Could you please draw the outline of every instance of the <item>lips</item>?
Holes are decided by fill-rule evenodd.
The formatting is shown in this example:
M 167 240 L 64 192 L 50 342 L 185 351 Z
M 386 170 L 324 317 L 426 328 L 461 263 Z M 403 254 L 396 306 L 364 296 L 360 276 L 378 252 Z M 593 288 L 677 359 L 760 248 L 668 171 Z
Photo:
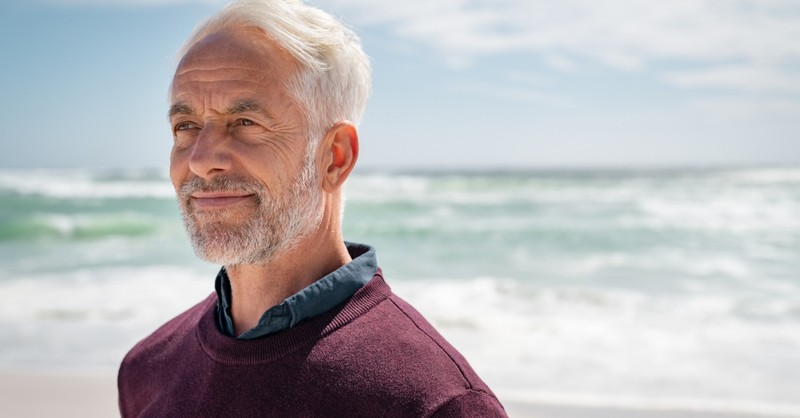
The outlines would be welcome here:
M 198 192 L 191 193 L 190 199 L 193 206 L 197 209 L 212 209 L 225 208 L 251 199 L 254 195 L 250 193 L 236 192 Z

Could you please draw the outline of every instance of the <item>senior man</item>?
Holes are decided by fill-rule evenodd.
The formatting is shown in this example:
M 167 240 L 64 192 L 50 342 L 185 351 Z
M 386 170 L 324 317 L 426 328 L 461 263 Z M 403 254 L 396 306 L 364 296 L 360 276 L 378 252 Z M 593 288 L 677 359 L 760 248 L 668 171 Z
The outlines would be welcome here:
M 174 138 L 170 174 L 192 244 L 200 258 L 224 265 L 216 279 L 216 293 L 170 321 L 135 346 L 124 359 L 119 372 L 119 403 L 123 417 L 271 417 L 506 416 L 501 404 L 465 360 L 416 310 L 391 292 L 377 266 L 374 248 L 344 242 L 341 229 L 342 186 L 357 161 L 359 140 L 355 124 L 363 112 L 370 87 L 370 67 L 356 36 L 331 16 L 293 0 L 245 0 L 232 3 L 201 25 L 187 42 L 172 82 L 169 117 Z

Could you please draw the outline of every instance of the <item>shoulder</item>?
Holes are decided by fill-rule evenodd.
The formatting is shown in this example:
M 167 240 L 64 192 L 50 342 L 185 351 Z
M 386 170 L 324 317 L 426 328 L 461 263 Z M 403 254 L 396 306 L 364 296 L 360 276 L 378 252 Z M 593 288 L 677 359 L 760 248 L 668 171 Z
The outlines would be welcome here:
M 391 309 L 398 310 L 399 321 L 408 323 L 408 329 L 402 326 L 408 338 L 420 345 L 428 348 L 422 351 L 428 352 L 434 365 L 440 365 L 442 369 L 450 370 L 453 375 L 460 377 L 464 390 L 475 391 L 487 394 L 494 397 L 493 393 L 477 374 L 464 356 L 442 336 L 430 322 L 410 304 L 398 296 L 393 294 L 387 301 L 392 303 Z M 459 393 L 467 393 L 460 390 Z
M 471 405 L 484 405 L 487 411 L 496 411 L 498 415 L 485 416 L 505 416 L 502 407 L 492 392 L 475 372 L 464 357 L 436 331 L 434 327 L 415 309 L 405 301 L 389 291 L 387 296 L 372 308 L 321 340 L 310 354 L 309 361 L 325 370 L 335 371 L 335 376 L 328 376 L 329 380 L 341 383 L 341 387 L 350 387 L 361 396 L 374 396 L 397 409 L 412 412 L 419 416 L 457 416 L 450 413 Z M 380 277 L 376 277 L 368 286 L 389 288 Z
M 502 418 L 507 416 L 503 408 L 497 399 L 493 394 L 477 390 L 470 389 L 458 396 L 452 398 L 437 408 L 430 418 L 478 417 L 487 418 Z
M 118 376 L 119 407 L 123 416 L 137 416 L 149 404 L 166 395 L 164 388 L 171 386 L 167 381 L 181 378 L 178 373 L 169 372 L 176 370 L 186 370 L 189 362 L 193 361 L 192 347 L 196 345 L 194 335 L 199 320 L 214 307 L 215 297 L 209 297 L 166 323 L 134 346 L 127 354 L 120 365 Z
M 151 334 L 136 344 L 127 354 L 122 363 L 122 368 L 143 361 L 151 361 L 152 359 L 161 357 L 165 351 L 177 349 L 178 343 L 182 341 L 194 332 L 195 326 L 204 315 L 208 314 L 209 310 L 215 306 L 216 297 L 213 294 L 202 301 L 165 323 Z M 156 353 L 161 354 L 156 356 Z
M 460 352 L 451 345 L 420 312 L 402 298 L 391 292 L 380 275 L 370 285 L 385 286 L 388 296 L 373 308 L 341 330 L 343 334 L 357 336 L 362 352 L 373 353 L 376 357 L 371 359 L 389 363 L 402 363 L 410 359 L 419 364 L 424 364 L 427 376 L 434 371 L 456 384 L 465 388 L 482 390 L 490 392 Z

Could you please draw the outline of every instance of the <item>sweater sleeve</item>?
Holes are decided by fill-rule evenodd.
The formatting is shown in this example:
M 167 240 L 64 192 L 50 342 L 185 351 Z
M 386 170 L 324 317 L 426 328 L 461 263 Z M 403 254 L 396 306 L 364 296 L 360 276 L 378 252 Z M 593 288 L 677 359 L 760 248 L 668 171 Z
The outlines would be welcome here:
M 507 418 L 507 415 L 503 407 L 495 397 L 483 391 L 469 390 L 462 394 L 450 400 L 438 408 L 431 416 L 431 418 L 446 418 L 469 417 L 502 418 Z

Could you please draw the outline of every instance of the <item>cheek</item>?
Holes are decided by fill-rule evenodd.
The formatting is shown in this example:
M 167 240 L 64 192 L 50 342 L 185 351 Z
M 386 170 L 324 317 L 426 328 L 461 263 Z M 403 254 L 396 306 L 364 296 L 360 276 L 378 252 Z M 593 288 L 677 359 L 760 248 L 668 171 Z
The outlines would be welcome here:
M 179 149 L 173 148 L 173 149 L 170 155 L 170 178 L 174 187 L 177 192 L 189 174 L 188 155 L 185 149 Z

